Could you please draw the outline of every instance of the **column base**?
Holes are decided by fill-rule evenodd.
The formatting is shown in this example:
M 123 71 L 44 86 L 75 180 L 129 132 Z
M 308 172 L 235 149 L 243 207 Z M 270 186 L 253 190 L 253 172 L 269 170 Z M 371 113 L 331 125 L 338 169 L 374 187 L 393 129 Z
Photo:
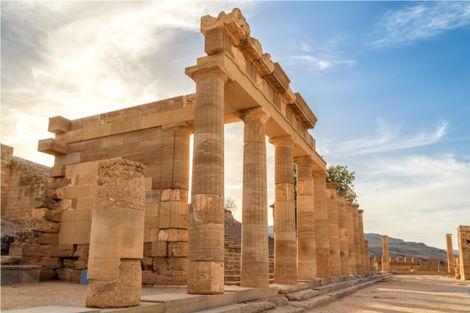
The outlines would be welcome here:
M 191 294 L 220 294 L 224 293 L 224 261 L 215 262 L 217 261 L 190 261 L 189 266 L 187 286 L 187 292 Z

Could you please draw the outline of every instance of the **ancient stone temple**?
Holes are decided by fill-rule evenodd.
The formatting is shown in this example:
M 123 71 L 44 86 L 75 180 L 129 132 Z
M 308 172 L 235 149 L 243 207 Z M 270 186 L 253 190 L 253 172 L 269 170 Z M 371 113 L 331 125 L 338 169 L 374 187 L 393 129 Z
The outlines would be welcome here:
M 250 36 L 250 28 L 238 8 L 230 13 L 220 13 L 218 17 L 206 16 L 200 18 L 206 56 L 197 59 L 196 65 L 187 67 L 185 73 L 195 82 L 195 93 L 73 120 L 58 116 L 49 119 L 49 130 L 56 136 L 39 141 L 38 150 L 56 157 L 45 187 L 49 192 L 45 202 L 60 213 L 53 221 L 44 221 L 55 227 L 50 236 L 54 241 L 54 266 L 49 269 L 51 277 L 77 282 L 83 270 L 87 270 L 89 285 L 87 304 L 93 307 L 117 307 L 134 305 L 139 302 L 140 285 L 187 285 L 187 292 L 195 294 L 221 294 L 225 289 L 226 250 L 224 219 L 224 124 L 243 122 L 243 186 L 242 219 L 239 253 L 239 284 L 244 287 L 267 287 L 270 283 L 289 284 L 321 278 L 325 281 L 331 278 L 371 273 L 367 243 L 364 239 L 363 210 L 358 210 L 358 205 L 337 192 L 335 183 L 327 183 L 326 161 L 317 153 L 315 141 L 308 131 L 315 126 L 317 119 L 301 95 L 291 90 L 289 79 L 279 63 L 273 62 L 257 40 Z M 266 144 L 272 144 L 275 148 L 274 261 L 271 282 L 269 257 Z M 21 254 L 33 244 L 40 250 L 43 243 L 17 240 L 15 253 Z M 297 189 L 294 191 L 294 164 L 297 172 Z M 2 148 L 2 181 L 9 181 L 3 175 L 4 160 Z M 189 138 L 193 135 L 194 145 L 191 153 Z M 43 206 L 44 218 L 48 213 L 49 207 Z M 188 181 L 191 166 L 192 182 Z M 2 207 L 5 198 L 2 188 Z

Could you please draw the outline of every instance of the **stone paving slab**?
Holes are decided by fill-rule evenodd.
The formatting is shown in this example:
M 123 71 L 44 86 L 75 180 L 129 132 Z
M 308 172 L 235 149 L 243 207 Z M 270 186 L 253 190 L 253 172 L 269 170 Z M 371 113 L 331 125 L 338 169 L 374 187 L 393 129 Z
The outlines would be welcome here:
M 42 307 L 37 307 L 24 309 L 14 310 L 7 311 L 7 312 L 12 313 L 100 313 L 100 309 L 81 308 L 77 307 L 55 306 L 40 306 Z

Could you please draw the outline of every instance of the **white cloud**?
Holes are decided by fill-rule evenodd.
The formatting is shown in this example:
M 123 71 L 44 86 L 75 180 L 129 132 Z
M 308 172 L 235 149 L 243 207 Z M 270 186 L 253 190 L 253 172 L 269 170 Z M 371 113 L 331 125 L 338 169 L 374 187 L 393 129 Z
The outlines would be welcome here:
M 373 136 L 369 136 L 338 143 L 335 143 L 335 147 L 324 146 L 320 151 L 324 154 L 326 150 L 330 154 L 334 153 L 342 155 L 360 155 L 374 153 L 378 153 L 412 148 L 434 144 L 442 140 L 445 136 L 448 125 L 446 121 L 442 121 L 435 130 L 430 132 L 422 131 L 412 135 L 401 135 L 399 127 L 393 127 L 384 120 L 380 118 L 377 118 L 378 129 L 377 130 L 377 134 Z
M 438 2 L 415 4 L 410 5 L 403 9 L 390 11 L 380 20 L 376 28 L 376 32 L 381 37 L 371 43 L 376 46 L 386 46 L 408 44 L 438 35 L 445 31 L 465 26 L 470 24 L 470 2 L 463 2 L 444 1 Z
M 408 240 L 423 242 L 443 248 L 445 247 L 445 233 L 455 233 L 457 226 L 470 224 L 468 192 L 470 185 L 470 162 L 458 161 L 454 155 L 444 154 L 439 156 L 433 157 L 422 155 L 413 155 L 391 158 L 380 158 L 368 160 L 367 165 L 357 171 L 356 191 L 359 195 L 359 202 L 365 211 L 364 215 L 367 232 L 376 232 Z
M 229 10 L 241 4 L 242 9 L 254 6 L 248 3 L 220 2 L 168 1 L 139 2 L 8 2 L 2 3 L 2 91 L 2 143 L 15 146 L 15 154 L 50 165 L 53 159 L 36 151 L 36 140 L 51 136 L 47 132 L 47 117 L 61 115 L 70 119 L 108 111 L 187 93 L 194 92 L 194 83 L 184 75 L 184 67 L 195 64 L 196 58 L 204 55 L 202 37 L 199 33 L 199 20 L 202 15 L 209 14 L 215 15 L 222 10 Z
M 305 63 L 311 67 L 315 71 L 323 71 L 339 65 L 346 65 L 351 66 L 357 63 L 353 60 L 351 60 L 343 59 L 345 60 L 328 57 L 323 58 L 312 55 L 306 54 L 300 55 L 293 55 L 288 58 L 288 64 L 292 65 Z

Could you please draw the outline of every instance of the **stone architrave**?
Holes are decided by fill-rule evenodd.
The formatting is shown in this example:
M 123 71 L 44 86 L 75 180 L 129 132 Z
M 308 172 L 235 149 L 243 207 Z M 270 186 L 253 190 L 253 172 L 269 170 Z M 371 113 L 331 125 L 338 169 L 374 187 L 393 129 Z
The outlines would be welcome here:
M 458 238 L 459 256 L 460 274 L 461 280 L 470 280 L 470 226 L 459 226 L 457 229 Z
M 283 136 L 285 137 L 270 138 L 270 142 L 275 146 L 275 181 L 274 232 L 274 282 L 280 284 L 297 284 L 297 245 L 295 217 L 293 157 L 293 143 L 290 136 Z
M 299 280 L 311 280 L 316 277 L 316 268 L 315 257 L 316 253 L 315 246 L 314 209 L 312 168 L 313 162 L 311 158 L 307 156 L 294 158 L 297 166 L 297 228 L 298 266 L 297 271 Z
M 141 260 L 143 256 L 145 191 L 144 180 L 144 167 L 141 163 L 120 159 L 110 159 L 99 162 L 96 188 L 94 194 L 94 204 L 91 229 L 87 276 L 90 282 L 88 286 L 86 301 L 87 307 L 95 307 L 106 308 L 135 306 L 140 304 L 142 277 Z
M 389 256 L 388 243 L 388 236 L 386 235 L 382 235 L 382 272 L 389 272 L 390 270 Z
M 365 242 L 364 235 L 364 231 L 363 214 L 364 210 L 358 210 L 359 233 L 360 247 L 361 255 L 361 259 L 362 273 L 367 273 L 367 264 L 365 247 L 364 242 Z
M 326 177 L 327 173 L 324 171 L 313 171 L 314 191 L 314 219 L 316 251 L 316 260 L 317 278 L 330 278 L 329 257 L 330 253 L 329 248 L 328 225 L 328 214 L 326 200 Z
M 361 248 L 361 244 L 360 233 L 359 224 L 358 209 L 359 205 L 357 204 L 353 204 L 352 207 L 354 234 L 354 242 L 356 261 L 356 272 L 358 273 L 362 273 L 362 265 Z
M 243 190 L 242 223 L 241 262 L 241 278 L 240 282 L 242 287 L 267 287 L 269 283 L 268 226 L 267 197 L 266 147 L 266 143 L 265 124 L 269 117 L 262 108 L 250 109 L 242 113 L 242 119 L 244 122 L 244 147 L 243 170 Z
M 193 164 L 192 179 L 192 199 L 189 214 L 189 245 L 188 249 L 189 261 L 187 287 L 188 293 L 199 294 L 218 294 L 224 292 L 224 145 L 224 86 L 228 77 L 217 67 L 211 68 L 203 68 L 189 74 L 196 83 L 196 94 L 194 124 Z
M 349 245 L 347 221 L 347 210 L 345 198 L 342 196 L 338 195 L 337 201 L 339 217 L 340 247 L 341 269 L 341 275 L 350 275 L 349 254 Z
M 455 271 L 455 265 L 452 240 L 452 234 L 446 234 L 447 253 L 447 257 L 448 271 L 450 275 L 454 275 Z
M 340 236 L 339 219 L 339 208 L 337 196 L 337 190 L 338 184 L 334 182 L 328 182 L 327 185 L 327 197 L 328 219 L 328 233 L 329 237 L 330 259 L 330 275 L 334 277 L 337 276 L 341 276 Z
M 348 240 L 349 260 L 350 274 L 357 274 L 356 259 L 355 241 L 354 224 L 353 213 L 352 200 L 348 199 L 346 201 L 346 218 L 348 234 Z

